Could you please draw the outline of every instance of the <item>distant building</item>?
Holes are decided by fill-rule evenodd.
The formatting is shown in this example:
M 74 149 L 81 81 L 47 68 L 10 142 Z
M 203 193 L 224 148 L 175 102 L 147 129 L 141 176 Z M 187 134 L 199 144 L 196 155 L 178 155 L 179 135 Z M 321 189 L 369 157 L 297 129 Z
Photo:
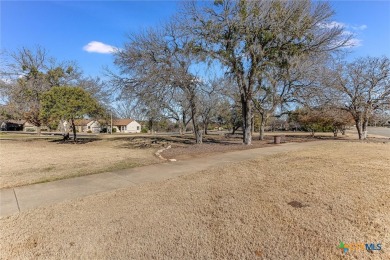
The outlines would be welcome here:
M 25 120 L 13 120 L 9 119 L 11 120 L 0 120 L 0 130 L 3 131 L 18 131 L 31 132 L 35 132 L 37 131 L 37 127 Z M 49 131 L 49 128 L 46 126 L 41 126 L 41 131 Z
M 0 130 L 3 131 L 24 131 L 24 126 L 26 122 L 25 120 L 1 120 L 0 123 Z
M 89 119 L 76 119 L 74 121 L 77 133 L 78 132 L 86 132 L 99 133 L 101 130 L 101 126 L 99 122 L 95 120 Z
M 141 126 L 139 123 L 132 119 L 114 119 L 112 123 L 113 129 L 116 129 L 116 132 L 125 133 L 140 133 L 141 131 Z
M 110 121 L 105 121 L 89 119 L 76 119 L 74 120 L 76 131 L 79 132 L 85 132 L 98 133 L 105 130 L 107 125 L 110 129 Z M 113 119 L 112 124 L 114 131 L 121 133 L 141 133 L 141 125 L 133 119 Z M 71 127 L 69 121 L 67 126 Z M 70 128 L 71 132 L 73 130 Z

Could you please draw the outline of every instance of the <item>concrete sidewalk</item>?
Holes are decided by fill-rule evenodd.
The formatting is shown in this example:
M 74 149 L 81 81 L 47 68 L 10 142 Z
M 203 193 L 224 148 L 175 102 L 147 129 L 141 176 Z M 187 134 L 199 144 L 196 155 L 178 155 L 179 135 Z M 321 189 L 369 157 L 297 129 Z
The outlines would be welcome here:
M 201 171 L 214 166 L 222 166 L 229 163 L 261 158 L 263 156 L 270 155 L 282 152 L 290 152 L 321 144 L 321 140 L 303 143 L 290 143 L 261 148 L 224 153 L 202 158 L 173 162 L 169 162 L 112 172 L 108 172 L 104 173 L 44 183 L 30 185 L 7 189 L 0 190 L 0 217 L 4 217 L 31 209 L 54 204 L 65 200 L 78 198 L 102 192 L 129 187 L 144 183 L 164 180 Z

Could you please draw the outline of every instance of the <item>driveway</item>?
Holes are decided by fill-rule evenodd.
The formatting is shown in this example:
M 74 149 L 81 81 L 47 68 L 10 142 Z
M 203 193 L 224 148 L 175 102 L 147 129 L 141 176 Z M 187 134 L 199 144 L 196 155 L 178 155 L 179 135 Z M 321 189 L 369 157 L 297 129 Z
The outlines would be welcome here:
M 380 135 L 382 136 L 389 137 L 390 139 L 390 127 L 368 127 L 368 135 L 372 134 L 376 135 Z

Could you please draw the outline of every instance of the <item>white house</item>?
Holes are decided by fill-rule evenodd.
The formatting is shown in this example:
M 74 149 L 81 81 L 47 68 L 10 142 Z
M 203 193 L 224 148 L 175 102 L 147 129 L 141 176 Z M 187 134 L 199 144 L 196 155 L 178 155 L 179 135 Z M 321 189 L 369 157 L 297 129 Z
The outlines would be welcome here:
M 116 129 L 116 132 L 125 133 L 140 133 L 141 131 L 141 126 L 139 123 L 132 119 L 114 119 L 112 123 L 113 129 Z
M 76 129 L 79 132 L 87 132 L 89 131 L 93 133 L 99 133 L 101 129 L 100 123 L 98 121 L 89 119 L 77 119 L 74 121 Z

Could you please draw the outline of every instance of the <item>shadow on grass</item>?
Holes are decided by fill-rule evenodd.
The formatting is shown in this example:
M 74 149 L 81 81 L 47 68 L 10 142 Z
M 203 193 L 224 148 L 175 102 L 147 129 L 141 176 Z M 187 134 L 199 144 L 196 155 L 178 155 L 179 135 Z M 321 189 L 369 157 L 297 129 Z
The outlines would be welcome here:
M 96 138 L 80 138 L 75 141 L 70 139 L 68 140 L 61 139 L 51 140 L 49 141 L 51 142 L 59 144 L 85 144 L 94 142 L 99 141 L 103 140 L 102 139 Z
M 192 144 L 196 143 L 190 140 L 177 138 L 174 136 L 137 136 L 133 137 L 117 138 L 112 138 L 108 141 L 119 141 L 123 142 L 116 147 L 120 148 L 133 149 L 138 149 L 157 148 L 166 147 L 170 144 L 180 144 L 185 145 Z
M 139 148 L 154 148 L 165 147 L 170 144 L 183 145 L 195 145 L 196 141 L 194 136 L 186 135 L 172 135 L 168 136 L 143 136 L 121 137 L 116 137 L 105 140 L 114 141 L 123 141 L 126 142 L 117 146 L 120 148 L 126 148 L 130 149 Z M 207 135 L 203 137 L 203 143 L 206 144 L 236 145 L 237 145 L 237 139 L 233 138 L 232 139 L 228 138 L 228 139 L 222 136 L 211 135 Z

